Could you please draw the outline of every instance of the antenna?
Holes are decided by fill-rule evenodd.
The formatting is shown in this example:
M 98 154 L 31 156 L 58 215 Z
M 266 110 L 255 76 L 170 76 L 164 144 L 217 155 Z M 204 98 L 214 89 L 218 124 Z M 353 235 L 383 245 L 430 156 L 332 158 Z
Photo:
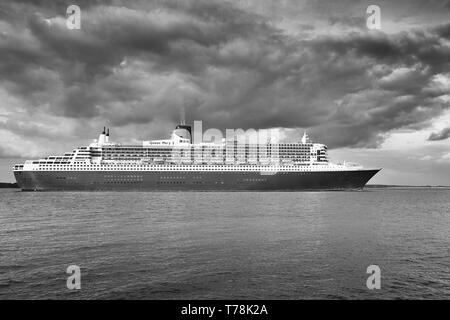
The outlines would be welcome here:
M 183 104 L 180 108 L 180 123 L 181 125 L 185 125 L 185 109 Z
M 103 129 L 102 135 L 103 134 L 105 134 L 106 128 L 105 126 Z
M 106 136 L 109 136 L 109 127 L 107 130 Z

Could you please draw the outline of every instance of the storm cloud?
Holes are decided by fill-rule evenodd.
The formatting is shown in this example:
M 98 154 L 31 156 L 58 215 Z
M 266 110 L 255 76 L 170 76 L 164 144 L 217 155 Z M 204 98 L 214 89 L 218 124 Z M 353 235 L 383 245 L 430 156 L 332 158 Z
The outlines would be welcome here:
M 0 111 L 0 130 L 23 140 L 31 139 L 29 133 L 34 127 L 35 137 L 60 141 L 61 147 L 69 139 L 80 141 L 92 138 L 104 124 L 112 125 L 122 135 L 133 135 L 137 139 L 164 136 L 178 120 L 180 108 L 184 108 L 188 120 L 203 120 L 205 128 L 278 128 L 309 131 L 310 135 L 333 148 L 346 147 L 375 148 L 380 146 L 392 130 L 429 127 L 431 122 L 449 109 L 450 79 L 450 23 L 444 19 L 418 25 L 407 25 L 399 20 L 399 30 L 367 30 L 365 8 L 360 2 L 338 1 L 341 9 L 354 3 L 358 7 L 347 14 L 343 11 L 329 11 L 328 4 L 319 5 L 317 1 L 283 1 L 276 9 L 271 1 L 258 2 L 226 1 L 187 1 L 78 1 L 82 11 L 81 30 L 71 30 L 66 27 L 65 11 L 69 2 L 57 0 L 50 5 L 43 1 L 3 1 L 1 6 L 0 61 Z M 435 13 L 437 17 L 450 7 L 433 4 L 431 0 L 422 19 Z M 308 15 L 324 18 L 316 21 L 308 20 Z M 22 124 L 28 120 L 31 124 L 25 131 Z M 417 0 L 410 7 L 421 6 Z M 342 28 L 341 32 L 329 31 Z
M 448 139 L 450 136 L 450 128 L 445 128 L 440 131 L 435 133 L 433 133 L 431 134 L 428 139 L 430 141 L 436 141 Z

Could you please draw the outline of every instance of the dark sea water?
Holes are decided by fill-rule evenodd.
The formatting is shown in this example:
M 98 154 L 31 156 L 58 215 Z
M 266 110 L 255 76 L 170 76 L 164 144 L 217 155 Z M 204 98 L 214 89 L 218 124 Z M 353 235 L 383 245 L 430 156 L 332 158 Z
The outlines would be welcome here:
M 343 299 L 450 298 L 450 189 L 371 189 L 361 192 L 232 192 L 227 193 L 199 192 L 150 193 L 138 192 L 97 192 L 25 193 L 14 190 L 0 190 L 0 299 L 117 299 Z M 374 264 L 381 268 L 381 290 L 368 290 L 366 286 L 366 267 Z M 66 269 L 70 264 L 81 267 L 81 290 L 68 290 Z

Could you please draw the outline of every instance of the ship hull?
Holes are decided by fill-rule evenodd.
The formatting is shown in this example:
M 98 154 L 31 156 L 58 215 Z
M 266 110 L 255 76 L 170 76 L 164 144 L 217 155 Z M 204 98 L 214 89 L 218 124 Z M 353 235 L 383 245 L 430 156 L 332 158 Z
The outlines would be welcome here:
M 24 191 L 116 191 L 190 191 L 194 190 L 205 191 L 228 191 L 251 190 L 269 191 L 274 190 L 351 190 L 362 189 L 366 184 L 379 170 L 365 170 L 302 172 L 278 172 L 271 174 L 256 172 L 246 172 L 188 171 L 184 172 L 180 171 L 15 171 L 14 174 L 19 187 Z

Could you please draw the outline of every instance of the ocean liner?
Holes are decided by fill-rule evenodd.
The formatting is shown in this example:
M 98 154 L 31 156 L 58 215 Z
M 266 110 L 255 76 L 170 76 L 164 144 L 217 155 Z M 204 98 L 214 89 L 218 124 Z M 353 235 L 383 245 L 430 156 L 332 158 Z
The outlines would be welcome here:
M 24 191 L 76 190 L 209 190 L 331 190 L 362 189 L 366 184 L 380 169 L 365 169 L 361 166 L 348 163 L 340 164 L 330 163 L 327 154 L 327 145 L 311 142 L 306 133 L 297 143 L 288 143 L 274 142 L 269 139 L 263 143 L 239 142 L 238 136 L 224 138 L 219 142 L 196 142 L 191 127 L 182 122 L 172 133 L 170 139 L 144 141 L 137 145 L 126 145 L 110 141 L 109 129 L 104 128 L 98 139 L 86 146 L 79 147 L 61 156 L 51 156 L 37 160 L 29 160 L 14 166 L 14 174 L 20 188 Z

